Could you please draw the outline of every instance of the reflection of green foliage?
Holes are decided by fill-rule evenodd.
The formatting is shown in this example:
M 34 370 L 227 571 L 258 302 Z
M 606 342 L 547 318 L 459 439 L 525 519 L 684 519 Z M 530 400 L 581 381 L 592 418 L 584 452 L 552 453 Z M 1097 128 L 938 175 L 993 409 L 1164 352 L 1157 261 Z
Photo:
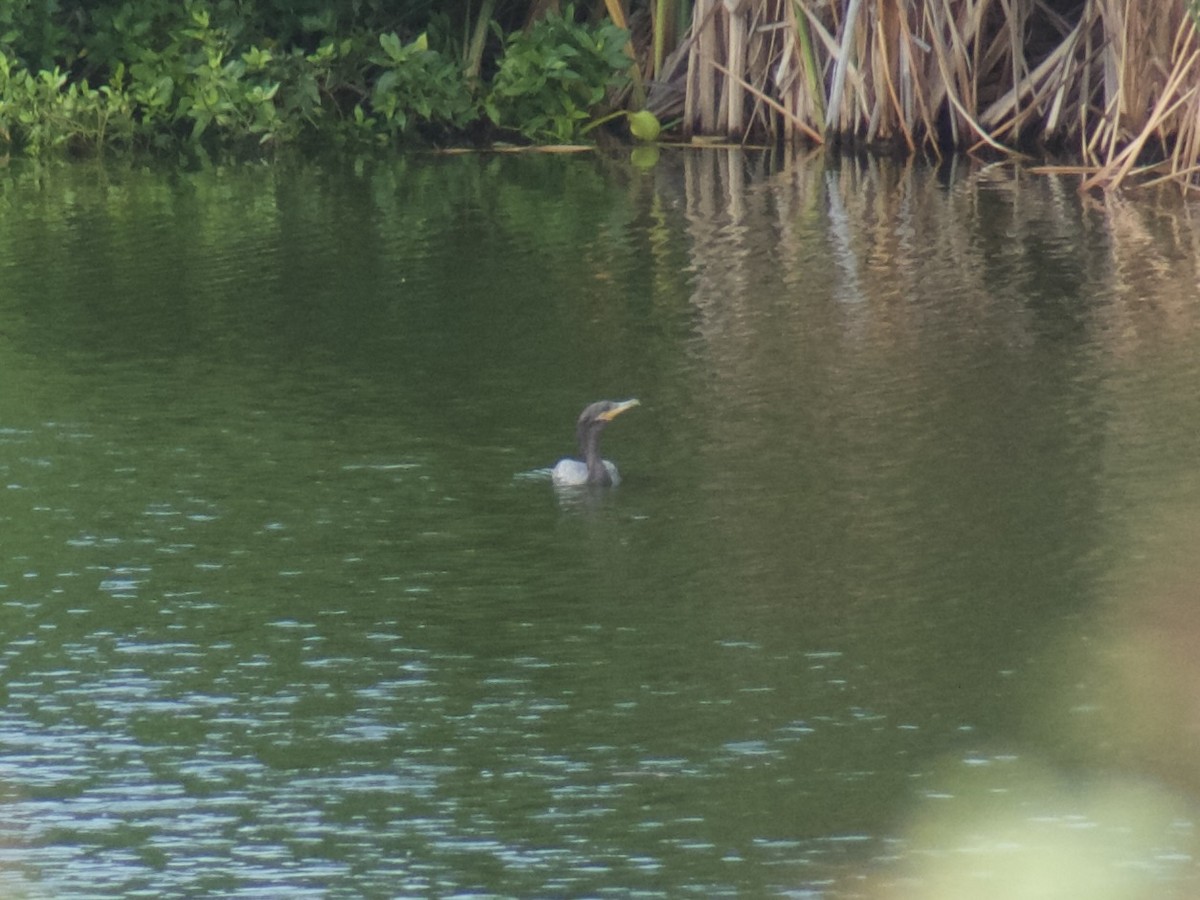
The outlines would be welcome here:
M 533 138 L 570 139 L 627 70 L 626 33 L 611 24 L 576 24 L 572 10 L 544 18 L 506 38 L 494 20 L 490 42 L 485 24 L 492 14 L 516 28 L 512 4 L 414 3 L 399 11 L 387 0 L 285 3 L 279 0 L 99 0 L 83 9 L 50 0 L 33 0 L 25 4 L 0 3 L 0 144 L 35 155 L 59 149 L 82 150 L 118 145 L 167 148 L 189 143 L 220 147 L 286 144 L 311 137 L 326 143 L 373 143 L 401 138 L 438 139 L 473 128 L 485 109 L 493 122 Z
M 413 312 L 398 301 L 403 284 L 437 286 L 421 293 L 431 300 L 421 315 L 452 330 L 468 298 L 488 294 L 496 277 L 513 278 L 516 286 L 538 272 L 537 294 L 563 314 L 588 320 L 593 311 L 575 301 L 582 283 L 624 299 L 624 286 L 594 279 L 627 255 L 626 226 L 636 213 L 623 192 L 615 191 L 593 159 L 539 154 L 460 155 L 367 154 L 352 164 L 203 165 L 165 177 L 151 166 L 16 160 L 0 174 L 0 253 L 14 271 L 0 282 L 0 308 L 24 310 L 7 321 L 33 351 L 48 351 L 136 327 L 140 339 L 122 344 L 134 355 L 188 340 L 197 355 L 250 340 L 277 347 L 279 319 L 258 313 L 295 290 L 313 300 L 312 316 L 361 327 L 363 340 L 383 339 L 378 351 L 390 355 L 409 333 L 387 318 Z M 122 322 L 125 298 L 156 298 L 136 324 Z M 468 252 L 513 264 L 506 274 L 461 264 Z M 345 289 L 346 260 L 374 287 L 360 295 Z M 155 250 L 129 265 L 125 249 L 151 240 Z M 304 340 L 340 340 L 338 327 L 306 332 Z M 513 307 L 535 320 L 550 307 L 522 302 Z M 236 263 L 238 288 L 212 271 Z M 186 291 L 166 282 L 169 270 L 188 282 Z M 600 322 L 584 327 L 584 339 L 599 339 Z M 514 352 L 526 350 L 519 329 L 511 334 Z M 345 312 L 347 303 L 361 304 L 363 321 Z M 296 315 L 294 329 L 304 331 L 313 319 Z M 509 296 L 527 298 L 532 288 L 515 286 Z M 105 282 L 102 293 L 92 289 L 97 277 Z M 248 253 L 263 264 L 244 265 Z
M 631 63 L 624 50 L 628 38 L 626 32 L 609 22 L 597 27 L 579 26 L 572 21 L 572 11 L 569 6 L 564 16 L 548 15 L 525 31 L 518 31 L 509 37 L 485 107 L 493 122 L 515 128 L 530 137 L 550 137 L 561 141 L 574 140 L 611 87 L 620 84 Z

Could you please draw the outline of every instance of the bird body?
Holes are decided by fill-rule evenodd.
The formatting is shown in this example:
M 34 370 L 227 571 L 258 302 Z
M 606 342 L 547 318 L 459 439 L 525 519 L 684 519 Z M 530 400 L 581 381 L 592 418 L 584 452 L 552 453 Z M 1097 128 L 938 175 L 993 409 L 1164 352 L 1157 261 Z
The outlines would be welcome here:
M 589 482 L 589 474 L 587 464 L 581 460 L 569 458 L 564 458 L 555 465 L 551 472 L 552 481 L 557 486 L 583 486 L 589 483 L 607 484 L 614 487 L 620 483 L 620 476 L 615 464 L 607 460 L 600 460 L 608 476 L 608 482 Z
M 600 457 L 598 446 L 600 431 L 619 414 L 640 404 L 637 399 L 623 401 L 599 401 L 586 407 L 577 420 L 576 433 L 583 460 L 567 458 L 559 461 L 552 470 L 551 476 L 554 484 L 561 487 L 593 485 L 602 486 L 616 486 L 621 480 L 615 464 Z

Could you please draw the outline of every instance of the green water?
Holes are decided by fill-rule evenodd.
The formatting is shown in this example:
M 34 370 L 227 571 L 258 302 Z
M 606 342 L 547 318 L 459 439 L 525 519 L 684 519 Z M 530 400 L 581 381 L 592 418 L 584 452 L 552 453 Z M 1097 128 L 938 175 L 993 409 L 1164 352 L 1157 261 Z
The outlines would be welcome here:
M 1048 846 L 1073 891 L 1092 873 L 1117 889 L 1188 897 L 1196 885 L 1189 662 L 1147 672 L 1120 661 L 1171 656 L 1171 638 L 1190 646 L 1194 531 L 1198 340 L 1193 211 L 1170 196 L 1109 203 L 1078 197 L 1069 183 L 965 166 L 903 171 L 761 155 L 672 152 L 647 174 L 614 157 L 420 157 L 353 164 L 274 164 L 175 172 L 89 166 L 9 169 L 0 178 L 0 887 L 29 896 L 966 896 L 960 885 L 999 882 L 1002 896 L 1032 896 L 1011 874 Z M 545 468 L 574 449 L 573 419 L 590 400 L 637 396 L 643 404 L 608 427 L 603 448 L 625 477 L 616 490 L 555 492 Z

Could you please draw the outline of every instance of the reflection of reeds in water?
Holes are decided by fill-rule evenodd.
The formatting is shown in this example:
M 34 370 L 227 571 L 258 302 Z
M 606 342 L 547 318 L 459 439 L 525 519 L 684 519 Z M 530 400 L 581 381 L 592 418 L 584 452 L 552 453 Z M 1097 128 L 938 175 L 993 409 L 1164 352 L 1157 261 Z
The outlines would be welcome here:
M 838 315 L 846 339 L 867 340 L 878 349 L 915 349 L 931 320 L 957 319 L 964 333 L 983 329 L 1015 347 L 1030 346 L 1047 334 L 1046 310 L 1052 306 L 1087 330 L 1098 347 L 1113 356 L 1125 355 L 1147 341 L 1170 341 L 1192 333 L 1200 315 L 1194 300 L 1200 275 L 1200 230 L 1187 215 L 1182 199 L 1172 193 L 1142 192 L 1136 204 L 1113 196 L 1087 201 L 1062 178 L 1031 179 L 1013 168 L 950 162 L 939 174 L 924 166 L 880 160 L 857 163 L 846 158 L 836 170 L 813 164 L 798 156 L 712 150 L 684 156 L 682 181 L 693 273 L 691 296 L 698 331 L 718 365 L 740 370 L 753 363 L 756 332 L 803 334 L 819 316 Z
M 993 604 L 1021 626 L 1002 640 L 1035 635 L 1015 677 L 1027 684 L 1004 702 L 1023 716 L 1013 748 L 955 756 L 922 779 L 928 799 L 918 803 L 895 858 L 847 890 L 867 897 L 1062 896 L 1196 896 L 1194 808 L 1200 777 L 1194 741 L 1200 728 L 1197 595 L 1200 479 L 1195 477 L 1193 355 L 1187 351 L 1199 326 L 1200 233 L 1176 191 L 1140 191 L 1137 201 L 1081 196 L 1067 178 L 1030 178 L 1015 167 L 960 164 L 959 170 L 843 159 L 837 170 L 786 158 L 768 171 L 754 170 L 752 153 L 689 153 L 682 162 L 698 352 L 706 357 L 701 473 L 747 470 L 737 493 L 700 493 L 722 543 L 712 551 L 741 577 L 778 586 L 779 604 L 821 608 L 840 621 L 888 621 L 909 642 L 920 633 L 946 571 L 967 572 L 981 612 Z M 760 547 L 752 569 L 738 570 L 738 548 Z M 912 619 L 906 619 L 898 585 L 915 586 Z M 1041 618 L 1040 608 L 1061 603 L 1071 614 Z M 1027 570 L 1068 573 L 1025 580 Z
M 819 140 L 831 137 L 938 152 L 945 146 L 1009 152 L 1032 145 L 1056 146 L 1079 158 L 1085 167 L 1088 186 L 1111 186 L 1144 169 L 1190 180 L 1200 169 L 1200 42 L 1186 0 L 1087 0 L 1071 5 L 1026 0 L 847 0 L 696 0 L 690 32 L 675 54 L 660 66 L 650 105 L 663 118 L 682 114 L 685 133 L 748 136 L 757 132 Z

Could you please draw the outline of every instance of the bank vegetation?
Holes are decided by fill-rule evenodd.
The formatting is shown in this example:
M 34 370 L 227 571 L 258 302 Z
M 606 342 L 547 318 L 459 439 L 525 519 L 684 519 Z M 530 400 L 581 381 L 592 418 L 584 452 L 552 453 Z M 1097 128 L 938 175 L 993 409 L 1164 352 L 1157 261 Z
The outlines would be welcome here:
M 1200 166 L 1200 40 L 1197 35 L 1197 4 L 1191 0 L 727 0 L 696 0 L 690 28 L 674 56 L 655 62 L 654 108 L 661 116 L 681 115 L 684 133 L 776 134 L 791 138 L 940 154 L 951 150 L 1070 159 L 1088 187 L 1117 185 L 1132 175 L 1171 178 L 1193 186 Z
M 1058 170 L 1079 171 L 1084 188 L 1169 178 L 1189 187 L 1200 183 L 1200 0 L 576 0 L 419 0 L 401 5 L 383 0 L 184 0 L 101 0 L 88 4 L 0 1 L 0 148 L 31 155 L 129 148 L 199 150 L 413 143 L 428 145 L 577 142 L 605 131 L 662 139 L 801 142 L 935 157 L 953 152 L 1058 161 Z

